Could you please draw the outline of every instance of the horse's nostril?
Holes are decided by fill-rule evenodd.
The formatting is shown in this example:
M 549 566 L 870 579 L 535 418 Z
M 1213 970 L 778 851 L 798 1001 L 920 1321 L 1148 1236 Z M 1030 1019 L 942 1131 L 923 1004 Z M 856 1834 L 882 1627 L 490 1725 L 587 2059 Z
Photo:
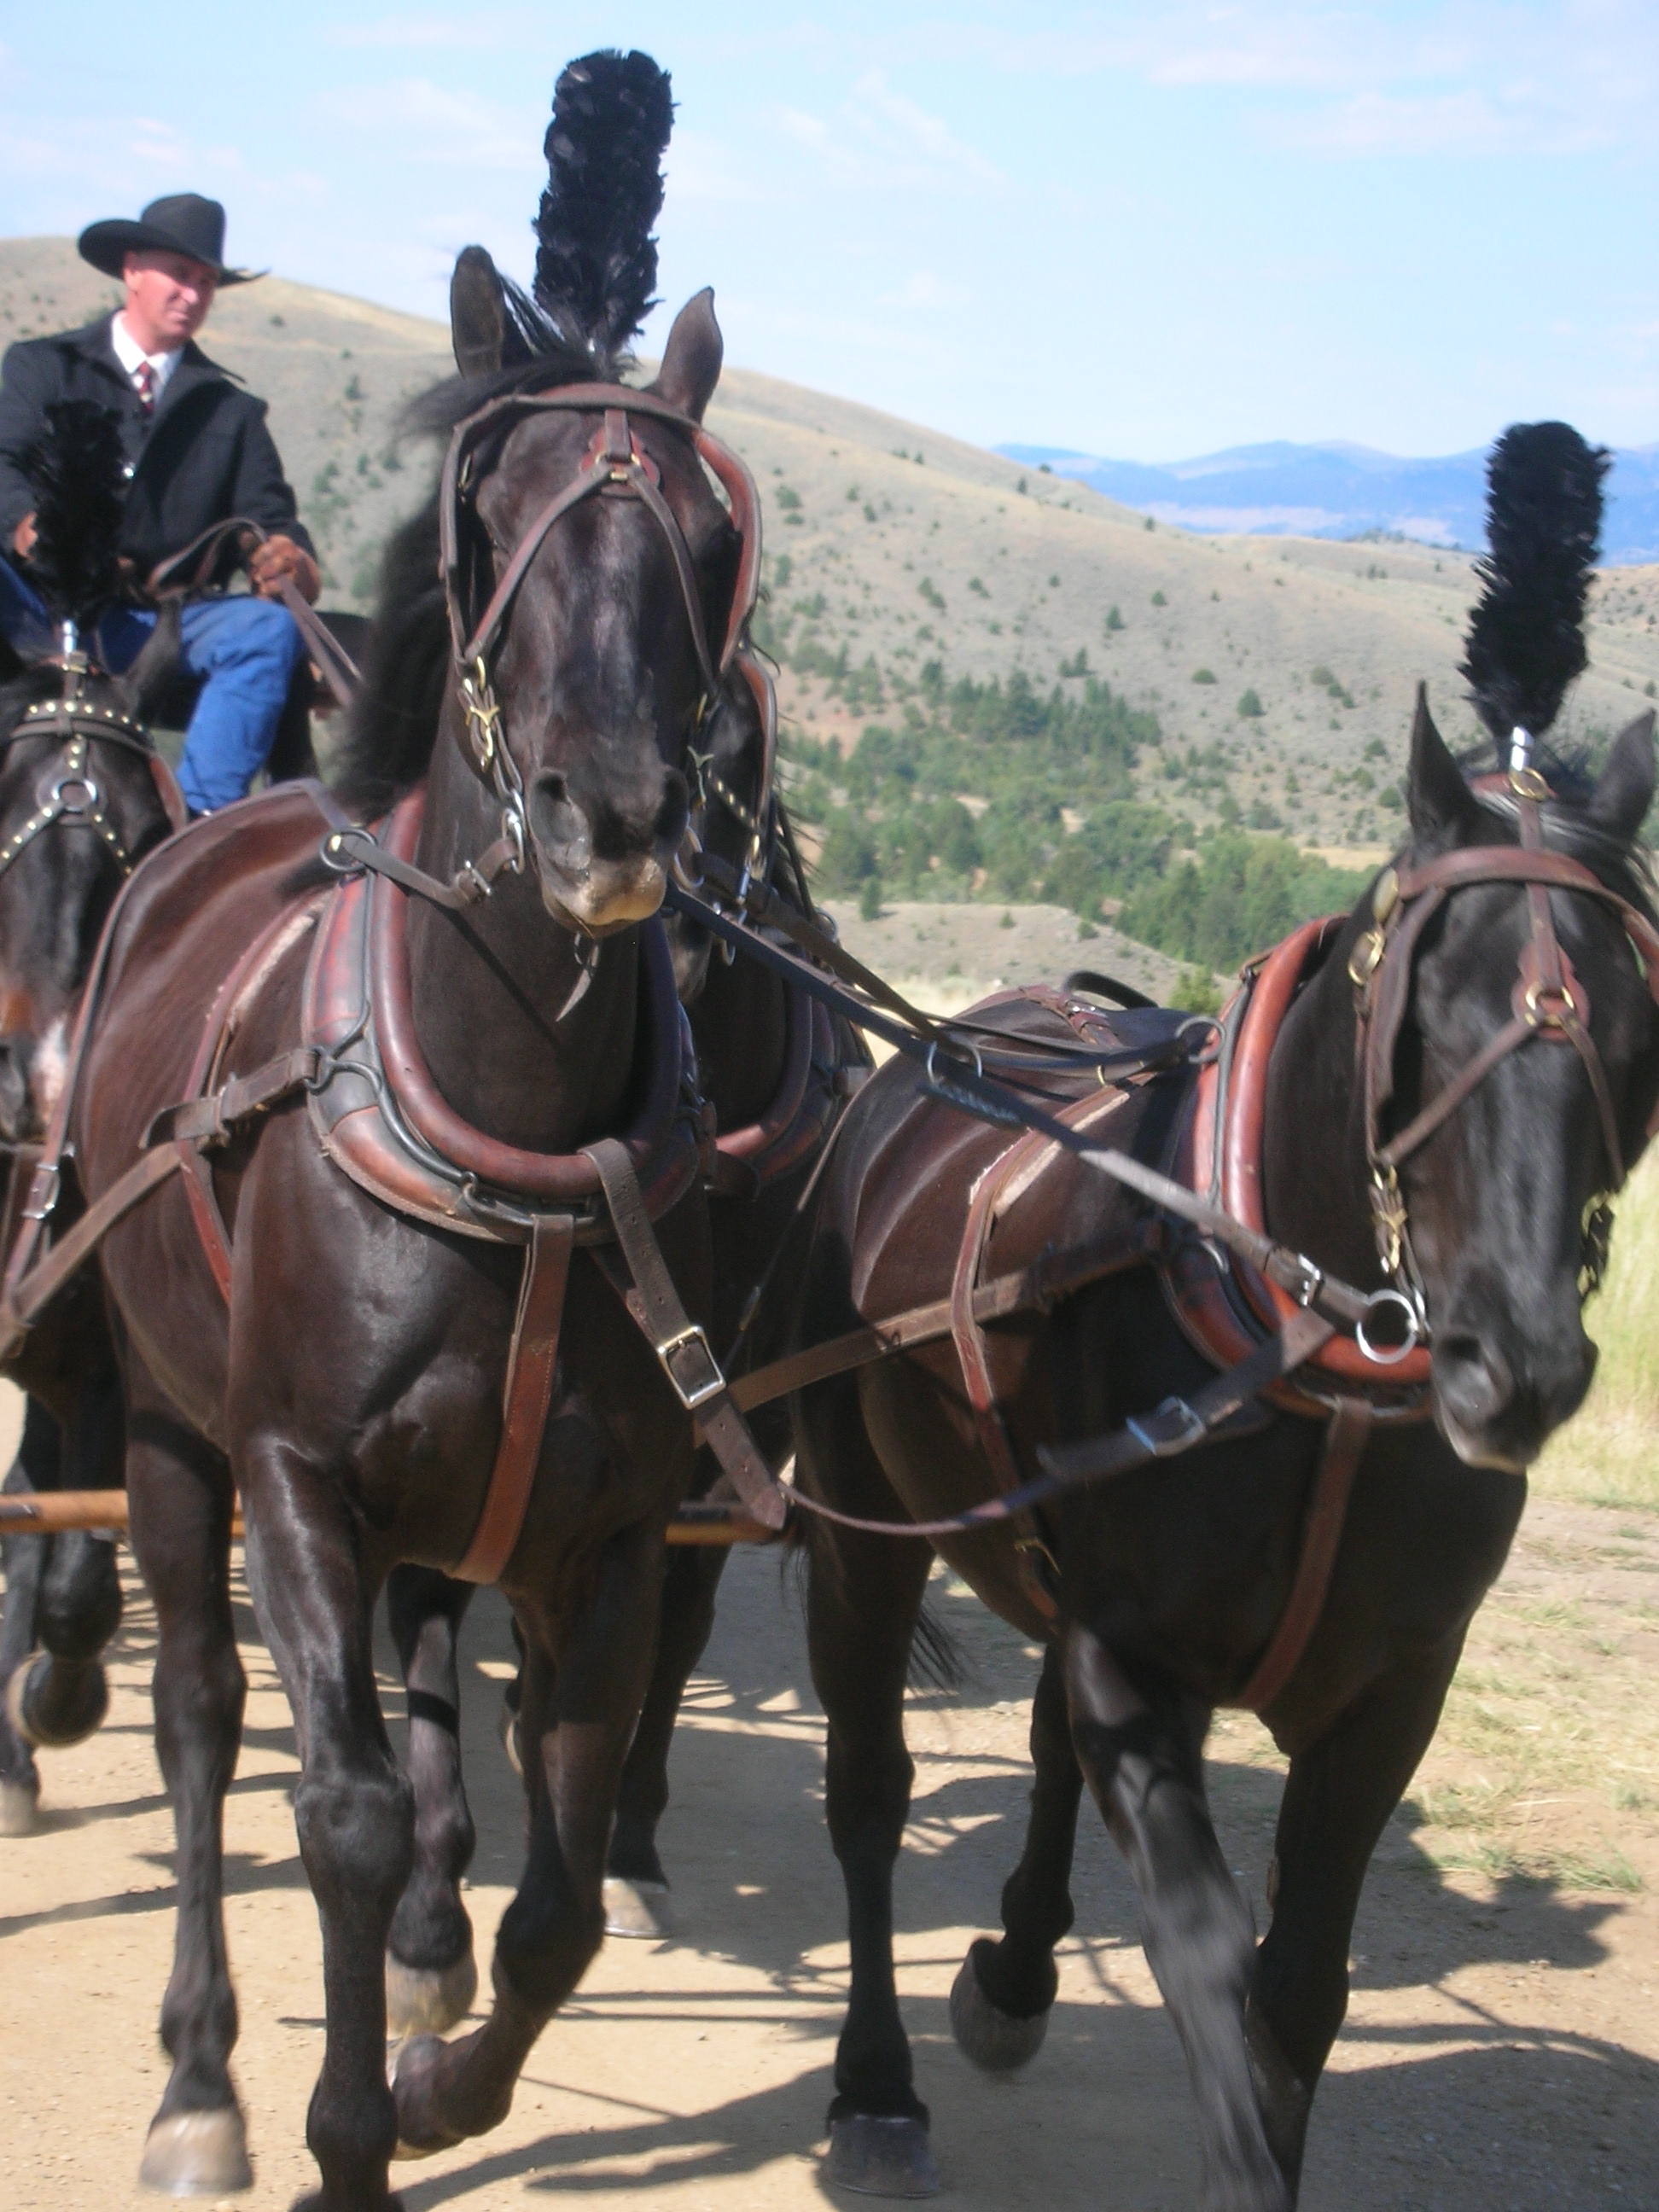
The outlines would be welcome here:
M 556 865 L 574 877 L 585 874 L 592 864 L 592 833 L 586 813 L 570 795 L 566 777 L 551 770 L 537 777 L 532 785 L 528 809 L 532 830 L 541 848 Z
M 1442 1398 L 1462 1425 L 1473 1430 L 1488 1426 L 1503 1413 L 1515 1395 L 1514 1376 L 1501 1354 L 1486 1346 L 1474 1334 L 1452 1331 L 1440 1337 L 1434 1352 L 1434 1376 Z

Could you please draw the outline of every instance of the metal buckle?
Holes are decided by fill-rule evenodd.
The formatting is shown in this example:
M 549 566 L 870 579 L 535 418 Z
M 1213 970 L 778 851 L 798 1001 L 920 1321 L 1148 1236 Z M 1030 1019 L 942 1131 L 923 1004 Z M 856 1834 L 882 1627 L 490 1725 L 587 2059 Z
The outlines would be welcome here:
M 1357 988 L 1364 989 L 1374 975 L 1382 960 L 1385 945 L 1384 933 L 1380 927 L 1361 936 L 1352 949 L 1347 966 L 1348 977 Z
M 1127 1419 L 1125 1425 L 1128 1432 L 1156 1460 L 1177 1455 L 1194 1445 L 1206 1434 L 1204 1420 L 1184 1398 L 1172 1395 L 1161 1402 L 1150 1415 Z M 1179 1425 L 1174 1431 L 1164 1435 L 1155 1434 L 1147 1424 L 1173 1419 Z
M 32 1176 L 27 1198 L 21 1211 L 22 1218 L 33 1220 L 45 1220 L 55 1210 L 61 1193 L 61 1174 L 58 1165 L 42 1163 L 37 1166 Z
M 1569 1018 L 1577 1018 L 1579 1012 L 1577 1002 L 1570 986 L 1565 982 L 1548 988 L 1534 980 L 1527 985 L 1523 993 L 1523 1004 L 1526 1018 L 1533 1027 L 1565 1028 Z
M 663 1370 L 682 1405 L 688 1413 L 693 1413 L 725 1389 L 725 1379 L 702 1325 L 690 1323 L 670 1338 L 653 1346 Z M 709 1367 L 708 1378 L 691 1387 L 682 1383 L 670 1363 L 679 1352 L 695 1344 Z

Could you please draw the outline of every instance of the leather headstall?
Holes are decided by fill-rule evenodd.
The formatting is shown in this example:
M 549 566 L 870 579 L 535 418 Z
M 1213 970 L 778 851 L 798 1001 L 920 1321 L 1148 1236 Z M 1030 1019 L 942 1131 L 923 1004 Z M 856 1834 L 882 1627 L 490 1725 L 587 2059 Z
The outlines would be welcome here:
M 757 598 L 761 549 L 758 495 L 744 461 L 691 418 L 647 391 L 597 382 L 496 397 L 456 425 L 445 458 L 439 488 L 440 567 L 445 590 L 469 763 L 501 802 L 507 866 L 522 869 L 526 836 L 522 777 L 513 756 L 492 678 L 493 662 L 519 589 L 556 522 L 592 495 L 637 498 L 658 524 L 672 556 L 703 687 L 696 724 L 699 728 L 736 663 L 755 696 L 763 734 L 760 794 L 753 811 L 758 825 L 769 822 L 775 753 L 775 708 L 769 676 L 746 647 L 746 630 Z M 533 517 L 475 616 L 472 610 L 481 592 L 469 535 L 462 527 L 463 503 L 476 485 L 482 452 L 523 421 L 544 413 L 596 413 L 603 417 L 574 475 Z M 695 562 L 680 524 L 660 488 L 660 470 L 632 428 L 631 416 L 662 422 L 684 435 L 726 492 L 742 551 L 719 659 L 711 651 Z
M 145 761 L 172 830 L 179 830 L 188 819 L 188 811 L 171 769 L 159 754 L 148 730 L 137 718 L 86 697 L 80 688 L 92 665 L 79 653 L 64 659 L 64 689 L 59 697 L 33 702 L 0 739 L 0 749 L 25 738 L 55 738 L 59 748 L 36 784 L 34 811 L 0 843 L 0 874 L 3 873 L 38 836 L 54 824 L 91 830 L 101 838 L 124 878 L 131 875 L 137 863 L 106 811 L 106 796 L 91 769 L 91 747 L 100 744 L 125 749 Z
M 1350 957 L 1349 975 L 1357 992 L 1357 1045 L 1363 1090 L 1370 1194 L 1379 1259 L 1391 1282 L 1422 1311 L 1423 1291 L 1398 1173 L 1507 1056 L 1536 1039 L 1573 1047 L 1584 1066 L 1598 1109 L 1607 1176 L 1587 1217 L 1587 1247 L 1606 1238 L 1595 1224 L 1626 1179 L 1626 1162 L 1611 1087 L 1591 1030 L 1589 999 L 1556 933 L 1551 907 L 1552 890 L 1587 896 L 1611 909 L 1632 948 L 1651 997 L 1659 1004 L 1659 934 L 1650 920 L 1581 862 L 1545 846 L 1541 807 L 1553 794 L 1535 768 L 1511 768 L 1500 787 L 1516 808 L 1520 844 L 1462 848 L 1407 870 L 1385 869 L 1372 893 L 1373 927 L 1359 939 Z M 1402 1129 L 1385 1136 L 1384 1121 L 1394 1095 L 1395 1053 L 1410 998 L 1415 952 L 1430 921 L 1459 889 L 1506 884 L 1525 887 L 1529 933 L 1519 956 L 1510 1018 Z M 1648 1132 L 1659 1124 L 1657 1107 Z

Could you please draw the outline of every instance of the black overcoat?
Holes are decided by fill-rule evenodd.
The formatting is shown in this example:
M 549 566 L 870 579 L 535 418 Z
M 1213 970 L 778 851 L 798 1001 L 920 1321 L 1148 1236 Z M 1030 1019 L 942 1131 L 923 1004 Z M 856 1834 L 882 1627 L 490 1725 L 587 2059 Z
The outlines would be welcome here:
M 131 471 L 121 544 L 142 575 L 216 523 L 242 515 L 314 552 L 268 428 L 265 403 L 240 389 L 234 377 L 189 342 L 161 394 L 154 416 L 149 418 L 111 343 L 110 316 L 77 331 L 13 343 L 0 370 L 0 548 L 9 553 L 15 526 L 34 508 L 34 495 L 23 466 L 30 449 L 46 431 L 46 407 L 66 398 L 89 399 L 117 410 Z

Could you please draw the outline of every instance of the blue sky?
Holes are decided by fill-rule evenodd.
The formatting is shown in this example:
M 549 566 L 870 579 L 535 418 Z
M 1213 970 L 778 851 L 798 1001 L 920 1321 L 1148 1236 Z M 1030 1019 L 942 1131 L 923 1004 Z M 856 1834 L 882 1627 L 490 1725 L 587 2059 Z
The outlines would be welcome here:
M 712 282 L 732 361 L 855 398 L 983 443 L 1021 439 L 1153 460 L 1267 439 L 1346 438 L 1399 452 L 1437 454 L 1483 444 L 1509 420 L 1559 413 L 1611 443 L 1659 441 L 1659 6 L 1650 0 L 1528 5 L 1449 0 L 1382 5 L 1085 6 L 958 0 L 952 6 L 663 4 L 386 9 L 355 0 L 290 0 L 273 9 L 107 0 L 27 9 L 17 0 L 0 15 L 0 230 L 64 234 L 169 190 L 199 188 L 228 202 L 232 256 L 302 280 L 439 314 L 453 252 L 475 238 L 525 276 L 552 81 L 564 59 L 603 43 L 643 46 L 672 70 L 679 110 L 663 222 L 661 289 L 670 307 Z

